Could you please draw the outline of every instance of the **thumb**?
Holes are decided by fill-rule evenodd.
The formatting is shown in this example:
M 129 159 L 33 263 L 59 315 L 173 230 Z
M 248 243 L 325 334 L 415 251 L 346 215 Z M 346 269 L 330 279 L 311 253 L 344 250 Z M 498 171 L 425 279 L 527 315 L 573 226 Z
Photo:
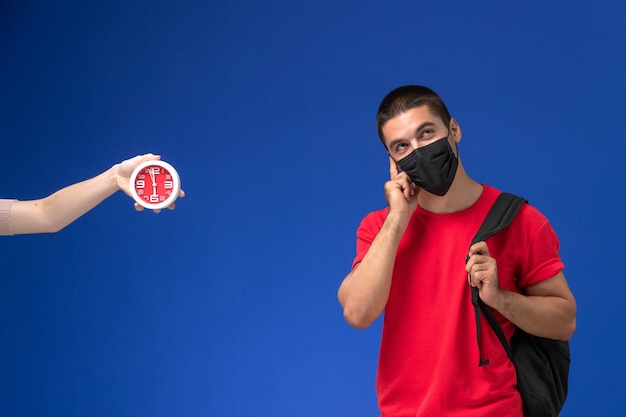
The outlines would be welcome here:
M 486 242 L 482 241 L 471 246 L 469 254 L 470 256 L 475 255 L 479 255 L 490 256 L 490 253 L 487 245 Z

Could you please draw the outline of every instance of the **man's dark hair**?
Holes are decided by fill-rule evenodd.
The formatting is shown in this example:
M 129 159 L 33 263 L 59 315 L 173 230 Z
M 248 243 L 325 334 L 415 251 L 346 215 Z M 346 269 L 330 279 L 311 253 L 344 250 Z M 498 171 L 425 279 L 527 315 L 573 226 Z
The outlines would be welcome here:
M 376 121 L 377 129 L 380 140 L 385 144 L 382 129 L 385 124 L 391 119 L 413 108 L 419 107 L 423 105 L 427 105 L 430 111 L 442 120 L 446 125 L 449 124 L 451 117 L 447 108 L 440 96 L 431 89 L 427 87 L 415 85 L 407 85 L 395 89 L 388 94 L 382 101 L 377 112 Z

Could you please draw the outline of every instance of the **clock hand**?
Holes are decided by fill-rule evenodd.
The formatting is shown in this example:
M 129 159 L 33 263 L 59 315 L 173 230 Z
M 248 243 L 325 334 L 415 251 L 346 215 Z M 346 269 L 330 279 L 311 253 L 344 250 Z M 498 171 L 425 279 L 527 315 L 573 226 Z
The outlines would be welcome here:
M 157 193 L 156 191 L 157 185 L 155 179 L 155 173 L 153 168 L 151 167 L 152 168 L 148 168 L 152 182 L 153 191 L 152 195 L 154 196 L 158 194 Z
M 155 185 L 155 176 L 153 168 L 149 168 L 149 171 L 153 185 Z

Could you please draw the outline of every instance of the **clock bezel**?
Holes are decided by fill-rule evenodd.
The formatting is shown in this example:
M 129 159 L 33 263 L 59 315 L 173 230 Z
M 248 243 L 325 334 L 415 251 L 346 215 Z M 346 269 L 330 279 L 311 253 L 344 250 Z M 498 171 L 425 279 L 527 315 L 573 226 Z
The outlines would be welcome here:
M 170 164 L 161 160 L 149 160 L 151 161 L 146 161 L 138 165 L 133 171 L 130 177 L 130 189 L 133 199 L 144 208 L 153 210 L 166 208 L 174 202 L 178 197 L 180 189 L 180 178 L 175 168 Z M 135 188 L 135 183 L 137 175 L 145 168 L 149 166 L 159 166 L 167 170 L 172 175 L 173 186 L 171 195 L 162 202 L 156 203 L 150 203 L 145 201 L 140 197 Z

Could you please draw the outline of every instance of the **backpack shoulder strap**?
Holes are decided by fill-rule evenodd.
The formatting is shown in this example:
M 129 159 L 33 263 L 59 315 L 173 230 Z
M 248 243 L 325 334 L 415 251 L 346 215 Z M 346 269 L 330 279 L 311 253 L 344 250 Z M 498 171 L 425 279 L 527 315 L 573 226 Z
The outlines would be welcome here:
M 521 207 L 526 201 L 524 198 L 507 193 L 501 193 L 488 213 L 475 236 L 472 240 L 470 246 L 485 240 L 510 225 L 515 216 Z M 481 309 L 489 323 L 496 333 L 508 355 L 512 360 L 512 352 L 502 330 L 495 317 L 486 305 L 479 298 L 478 288 L 472 286 L 472 303 L 474 307 L 476 323 L 477 336 L 477 340 L 479 351 L 479 366 L 484 366 L 489 364 L 489 359 L 483 360 L 480 347 L 480 314 Z M 469 259 L 469 254 L 466 259 L 466 264 Z
M 508 193 L 501 193 L 488 213 L 474 238 L 471 243 L 471 245 L 484 240 L 502 230 L 510 224 L 521 207 L 526 201 L 524 198 Z

